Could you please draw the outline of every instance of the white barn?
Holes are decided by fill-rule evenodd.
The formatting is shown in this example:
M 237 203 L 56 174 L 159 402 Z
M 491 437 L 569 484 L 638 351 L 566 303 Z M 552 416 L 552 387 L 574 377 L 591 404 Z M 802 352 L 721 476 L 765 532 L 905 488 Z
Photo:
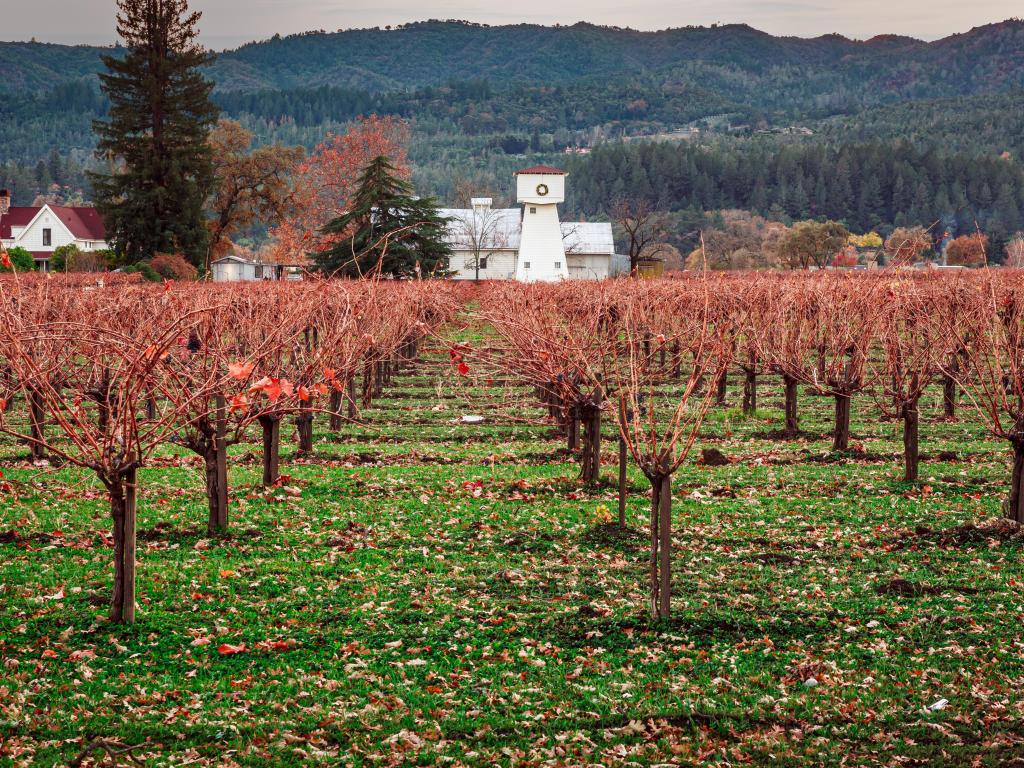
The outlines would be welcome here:
M 95 208 L 82 206 L 61 206 L 45 204 L 41 206 L 10 206 L 11 198 L 7 190 L 0 190 L 0 240 L 5 248 L 21 247 L 31 253 L 39 270 L 45 272 L 49 270 L 49 261 L 54 251 L 61 246 L 74 244 L 82 251 L 95 251 L 108 249 L 104 224 Z
M 566 278 L 599 280 L 616 274 L 619 261 L 615 257 L 611 223 L 602 222 L 559 222 L 556 205 L 564 201 L 565 171 L 547 166 L 536 166 L 516 172 L 517 199 L 522 208 L 492 208 L 492 198 L 473 198 L 470 209 L 441 209 L 440 214 L 449 219 L 449 235 L 452 253 L 448 267 L 453 279 L 466 280 L 482 279 L 491 280 L 552 281 Z

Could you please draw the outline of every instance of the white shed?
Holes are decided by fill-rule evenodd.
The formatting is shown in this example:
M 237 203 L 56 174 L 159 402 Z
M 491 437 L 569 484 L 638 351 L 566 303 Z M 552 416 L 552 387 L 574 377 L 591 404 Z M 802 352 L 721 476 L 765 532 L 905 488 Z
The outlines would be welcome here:
M 227 282 L 265 280 L 277 279 L 278 266 L 271 264 L 266 264 L 234 255 L 227 255 L 211 263 L 213 282 Z

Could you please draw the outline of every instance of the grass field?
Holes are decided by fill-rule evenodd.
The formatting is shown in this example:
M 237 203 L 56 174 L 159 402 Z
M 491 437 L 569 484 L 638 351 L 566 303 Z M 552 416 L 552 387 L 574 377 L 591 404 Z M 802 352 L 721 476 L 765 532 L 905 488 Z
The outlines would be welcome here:
M 457 423 L 467 408 L 452 392 L 443 356 L 435 354 L 398 378 L 361 423 L 330 434 L 319 420 L 316 456 L 287 464 L 285 487 L 265 494 L 258 487 L 260 467 L 256 443 L 234 448 L 230 537 L 208 538 L 202 472 L 196 460 L 172 449 L 140 474 L 139 622 L 125 629 L 105 622 L 111 576 L 107 510 L 102 489 L 86 472 L 31 468 L 25 447 L 2 442 L 3 472 L 13 488 L 0 498 L 0 765 L 66 765 L 80 753 L 84 739 L 101 736 L 141 747 L 132 754 L 148 765 L 850 765 L 1024 765 L 1024 538 L 998 519 L 1009 475 L 1009 454 L 964 407 L 957 423 L 936 422 L 938 390 L 922 403 L 922 483 L 901 484 L 899 425 L 880 422 L 869 398 L 854 398 L 854 454 L 830 455 L 831 399 L 802 395 L 803 439 L 784 443 L 765 436 L 781 422 L 781 386 L 765 378 L 757 418 L 744 418 L 735 408 L 712 410 L 697 447 L 717 447 L 732 460 L 728 466 L 683 465 L 674 481 L 673 619 L 652 625 L 645 616 L 647 481 L 631 467 L 630 531 L 615 526 L 615 446 L 607 424 L 605 488 L 588 493 L 552 427 L 490 414 L 482 425 Z

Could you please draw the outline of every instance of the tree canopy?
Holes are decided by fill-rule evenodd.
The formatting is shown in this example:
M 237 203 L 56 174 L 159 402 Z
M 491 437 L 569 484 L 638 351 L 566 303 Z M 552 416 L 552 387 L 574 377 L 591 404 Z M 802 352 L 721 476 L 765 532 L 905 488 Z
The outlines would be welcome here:
M 378 156 L 371 160 L 358 179 L 357 188 L 348 211 L 330 222 L 322 229 L 324 233 L 344 237 L 329 249 L 312 254 L 317 268 L 324 273 L 356 276 L 378 269 L 382 273 L 402 278 L 446 271 L 450 248 L 447 242 L 447 219 L 441 217 L 434 199 L 416 197 L 411 184 L 398 176 L 397 170 L 386 156 Z

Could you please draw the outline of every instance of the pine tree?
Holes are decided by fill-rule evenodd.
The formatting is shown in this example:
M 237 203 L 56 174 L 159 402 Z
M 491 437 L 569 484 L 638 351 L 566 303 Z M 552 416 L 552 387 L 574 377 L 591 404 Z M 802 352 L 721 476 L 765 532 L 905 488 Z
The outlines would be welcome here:
M 449 254 L 447 219 L 439 215 L 435 201 L 430 198 L 416 198 L 409 182 L 398 177 L 396 170 L 387 157 L 377 156 L 367 165 L 357 182 L 357 189 L 346 213 L 328 223 L 323 229 L 324 234 L 344 235 L 344 239 L 326 251 L 312 254 L 317 267 L 320 271 L 334 275 L 353 276 L 363 275 L 379 267 L 381 273 L 405 277 L 446 271 Z
M 117 255 L 125 263 L 134 263 L 160 252 L 182 252 L 196 264 L 200 264 L 206 249 L 207 234 L 203 206 L 213 182 L 213 169 L 207 137 L 219 111 L 209 99 L 213 86 L 199 71 L 214 58 L 197 43 L 197 23 L 201 14 L 189 11 L 187 0 L 118 0 L 117 31 L 127 50 L 125 57 L 103 56 L 106 72 L 99 74 L 102 89 L 110 101 L 109 120 L 93 124 L 98 137 L 97 156 L 111 163 L 111 172 L 92 175 L 96 202 Z

